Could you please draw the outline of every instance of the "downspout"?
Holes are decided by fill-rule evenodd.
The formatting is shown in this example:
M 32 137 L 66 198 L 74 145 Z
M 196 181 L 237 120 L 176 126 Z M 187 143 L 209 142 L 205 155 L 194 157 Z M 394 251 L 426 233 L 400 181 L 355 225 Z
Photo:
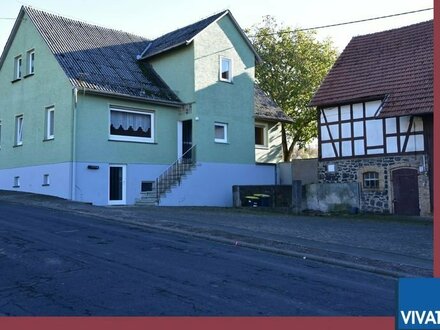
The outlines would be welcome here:
M 71 200 L 75 200 L 76 180 L 76 124 L 77 126 L 76 119 L 76 115 L 78 99 L 78 90 L 75 86 L 73 89 L 73 97 L 72 118 L 73 127 L 72 130 L 72 153 L 71 182 Z

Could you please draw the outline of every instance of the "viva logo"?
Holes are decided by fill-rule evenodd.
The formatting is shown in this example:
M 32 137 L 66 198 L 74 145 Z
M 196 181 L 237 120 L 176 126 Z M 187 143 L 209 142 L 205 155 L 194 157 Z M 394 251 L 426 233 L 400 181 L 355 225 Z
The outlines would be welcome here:
M 398 281 L 398 301 L 396 313 L 396 330 L 440 330 L 440 278 L 405 278 Z
M 411 311 L 400 311 L 401 316 L 404 323 L 406 325 L 410 324 L 411 325 L 440 325 L 440 310 L 432 311 L 423 311 L 413 310 Z

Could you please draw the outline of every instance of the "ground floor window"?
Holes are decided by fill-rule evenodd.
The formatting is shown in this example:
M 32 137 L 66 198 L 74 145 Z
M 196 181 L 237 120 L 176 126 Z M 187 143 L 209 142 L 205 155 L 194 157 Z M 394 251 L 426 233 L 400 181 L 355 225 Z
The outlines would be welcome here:
M 228 143 L 227 130 L 228 125 L 224 123 L 215 123 L 214 131 L 215 133 L 215 142 L 220 143 Z
M 267 147 L 267 127 L 263 125 L 256 125 L 255 128 L 255 145 L 258 147 Z
M 145 112 L 122 109 L 114 108 L 110 108 L 110 123 L 109 127 L 110 135 L 110 139 L 115 140 L 123 141 L 146 142 L 154 142 L 154 114 L 151 112 Z
M 379 189 L 379 174 L 378 172 L 370 171 L 371 172 L 367 172 L 363 173 L 363 187 L 366 189 Z

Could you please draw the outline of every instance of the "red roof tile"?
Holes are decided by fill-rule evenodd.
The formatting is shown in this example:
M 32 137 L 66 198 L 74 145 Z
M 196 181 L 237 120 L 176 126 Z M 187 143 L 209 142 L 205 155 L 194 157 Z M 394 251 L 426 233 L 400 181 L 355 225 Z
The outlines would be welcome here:
M 361 36 L 354 37 L 344 50 L 312 99 L 310 105 L 320 107 L 348 103 L 364 99 L 382 98 L 386 99 L 379 117 L 386 117 L 413 114 L 433 113 L 433 20 L 387 31 Z

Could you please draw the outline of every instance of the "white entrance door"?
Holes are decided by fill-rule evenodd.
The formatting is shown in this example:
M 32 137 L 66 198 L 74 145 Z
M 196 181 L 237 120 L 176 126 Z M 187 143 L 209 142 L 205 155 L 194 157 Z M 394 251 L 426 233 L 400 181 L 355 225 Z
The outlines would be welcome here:
M 109 205 L 122 205 L 126 204 L 126 165 L 109 165 Z

